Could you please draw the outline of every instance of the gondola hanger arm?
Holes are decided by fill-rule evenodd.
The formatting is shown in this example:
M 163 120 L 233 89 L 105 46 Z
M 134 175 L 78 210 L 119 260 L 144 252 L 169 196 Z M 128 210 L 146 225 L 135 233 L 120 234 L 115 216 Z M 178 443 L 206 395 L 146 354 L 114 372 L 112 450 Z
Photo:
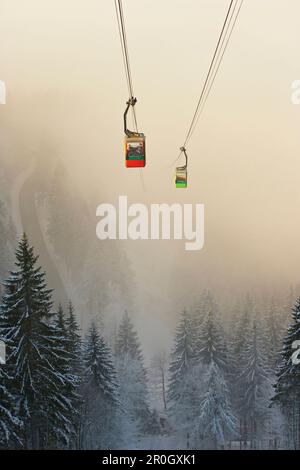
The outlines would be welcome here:
M 133 97 L 130 97 L 126 104 L 127 105 L 124 114 L 124 133 L 129 137 L 139 136 L 140 134 L 141 133 L 130 131 L 127 127 L 127 116 L 130 106 L 134 107 L 137 101 L 137 98 Z
M 186 162 L 184 167 L 187 168 L 188 162 L 188 158 L 186 150 L 187 149 L 183 146 L 181 147 L 180 148 L 181 153 L 183 153 L 185 157 L 185 160 Z

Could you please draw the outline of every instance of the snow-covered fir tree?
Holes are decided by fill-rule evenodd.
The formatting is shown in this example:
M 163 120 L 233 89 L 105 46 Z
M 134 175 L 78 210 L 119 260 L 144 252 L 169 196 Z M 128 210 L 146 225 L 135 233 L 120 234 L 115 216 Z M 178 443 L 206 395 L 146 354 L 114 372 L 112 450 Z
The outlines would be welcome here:
M 255 309 L 253 301 L 249 295 L 247 295 L 244 301 L 241 306 L 241 309 L 238 316 L 236 326 L 234 333 L 233 347 L 233 351 L 234 355 L 238 362 L 245 345 L 249 330 L 251 327 L 252 322 L 255 315 Z
M 169 371 L 168 400 L 168 406 L 169 412 L 175 423 L 189 423 L 193 418 L 197 404 L 198 389 L 196 385 L 197 383 L 197 376 L 195 364 L 195 334 L 193 318 L 191 313 L 184 309 L 180 316 L 178 326 L 176 331 L 173 350 L 171 356 Z
M 62 376 L 63 382 L 62 387 L 65 397 L 67 397 L 69 406 L 64 410 L 63 419 L 69 423 L 68 428 L 68 432 L 64 440 L 66 445 L 70 448 L 75 447 L 77 440 L 77 425 L 79 418 L 79 410 L 81 403 L 79 395 L 79 388 L 81 378 L 79 374 L 80 369 L 75 367 L 73 353 L 72 342 L 69 335 L 68 327 L 63 309 L 61 304 L 59 304 L 57 313 L 54 317 L 52 324 L 56 333 L 57 347 L 61 353 L 56 355 L 54 364 L 56 369 Z
M 227 350 L 225 342 L 224 334 L 218 320 L 215 312 L 211 309 L 209 309 L 205 318 L 202 323 L 201 327 L 198 332 L 198 337 L 197 341 L 198 345 L 195 353 L 197 360 L 206 365 L 213 363 L 219 366 L 224 373 L 228 371 L 227 356 Z
M 22 445 L 21 438 L 22 424 L 16 415 L 16 405 L 15 407 L 16 397 L 9 391 L 10 385 L 10 380 L 5 370 L 4 366 L 0 364 L 0 450 L 2 446 L 4 448 L 17 447 Z
M 266 341 L 265 345 L 266 349 L 266 359 L 267 357 L 269 367 L 275 370 L 278 364 L 280 350 L 283 333 L 282 319 L 280 315 L 280 310 L 275 300 L 273 298 L 270 303 L 267 307 L 266 312 L 264 316 L 264 320 L 265 336 Z
M 83 357 L 82 344 L 79 326 L 76 318 L 74 306 L 70 300 L 68 306 L 67 314 L 64 320 L 67 340 L 66 348 L 69 358 L 70 371 L 74 378 L 75 378 L 78 385 L 77 392 L 80 396 L 83 370 Z M 73 421 L 75 429 L 75 436 L 70 443 L 70 447 L 80 448 L 80 438 L 81 414 L 83 407 L 82 397 L 77 397 L 75 405 L 77 410 L 79 410 L 77 414 L 73 416 Z
M 290 321 L 291 311 L 295 304 L 297 300 L 297 289 L 292 285 L 291 285 L 288 292 L 284 295 L 282 301 L 281 316 L 281 320 L 284 328 L 288 328 Z
M 81 374 L 82 364 L 82 353 L 80 329 L 76 318 L 75 311 L 74 307 L 71 301 L 69 301 L 68 306 L 67 314 L 65 319 L 65 323 L 66 333 L 68 340 L 68 351 L 71 357 L 71 361 L 73 373 Z
M 147 372 L 144 365 L 144 360 L 139 339 L 132 322 L 127 312 L 125 312 L 119 327 L 116 345 L 116 361 L 119 385 L 120 387 L 120 397 L 122 408 L 126 415 L 126 421 L 123 425 L 128 429 L 130 433 L 146 433 L 148 430 L 148 425 L 150 414 L 148 399 L 147 376 Z
M 243 440 L 247 434 L 247 420 L 241 411 L 240 405 L 245 393 L 244 382 L 240 380 L 237 384 L 237 377 L 240 377 L 243 372 L 243 367 L 242 360 L 243 352 L 251 333 L 251 327 L 255 313 L 254 303 L 249 294 L 248 294 L 244 300 L 240 302 L 240 311 L 236 313 L 236 325 L 233 325 L 233 332 L 230 343 L 231 349 L 231 372 L 230 376 L 231 382 L 231 386 L 232 402 L 234 406 L 234 410 L 239 420 L 240 449 L 243 444 Z
M 5 283 L 5 292 L 1 309 L 1 330 L 7 346 L 7 373 L 9 378 L 8 391 L 16 397 L 16 414 L 23 424 L 22 440 L 25 448 L 42 448 L 51 445 L 66 445 L 73 430 L 72 423 L 69 418 L 72 406 L 72 399 L 67 393 L 67 384 L 71 379 L 66 372 L 66 360 L 65 351 L 62 345 L 62 333 L 59 329 L 55 314 L 52 310 L 51 292 L 46 286 L 45 275 L 37 264 L 37 258 L 24 233 L 16 251 L 16 268 Z
M 204 377 L 205 389 L 199 408 L 199 416 L 196 428 L 200 446 L 206 448 L 220 449 L 225 447 L 226 440 L 229 440 L 237 436 L 237 421 L 233 412 L 230 400 L 230 394 L 226 379 L 219 367 L 213 359 L 206 369 Z
M 300 299 L 299 297 L 292 310 L 292 320 L 283 341 L 283 348 L 281 354 L 280 364 L 278 368 L 277 379 L 275 386 L 275 393 L 272 402 L 279 405 L 284 413 L 289 431 L 290 446 L 294 448 L 300 449 L 300 365 L 297 360 L 300 355 L 298 352 L 300 343 L 294 343 L 300 340 Z
M 119 404 L 118 389 L 115 370 L 112 360 L 110 351 L 103 338 L 98 331 L 94 321 L 90 327 L 87 334 L 84 346 L 84 364 L 83 383 L 82 387 L 84 403 L 83 414 L 82 439 L 83 448 L 98 449 L 115 448 L 118 436 L 117 421 L 119 413 Z
M 198 332 L 200 331 L 202 323 L 206 317 L 209 310 L 214 302 L 211 292 L 207 289 L 202 292 L 197 300 L 193 306 L 190 313 L 191 317 L 191 327 L 194 333 L 194 340 L 195 344 L 194 347 L 197 348 Z
M 219 322 L 216 303 L 212 300 L 208 305 L 206 317 L 203 321 L 199 332 L 198 347 L 196 351 L 197 359 L 204 367 L 202 382 L 201 398 L 195 424 L 200 447 L 219 448 L 223 448 L 225 444 L 225 440 L 232 438 L 236 435 L 236 420 L 231 401 L 229 382 L 229 372 L 226 341 L 225 340 L 223 331 Z
M 267 367 L 266 340 L 263 328 L 258 328 L 257 321 L 253 320 L 251 327 L 247 331 L 247 335 L 245 344 L 240 356 L 240 372 L 237 378 L 237 385 L 240 391 L 238 406 L 238 411 L 243 423 L 242 436 L 243 442 L 250 441 L 250 448 L 256 448 L 258 444 L 257 441 L 263 437 L 269 416 L 269 411 L 268 407 L 272 392 L 270 371 Z
M 20 443 L 20 437 L 21 423 L 16 416 L 16 409 L 15 405 L 16 399 L 8 389 L 9 383 L 9 378 L 5 365 L 0 363 L 0 448 L 2 446 L 7 448 L 11 445 L 16 445 Z M 6 215 L 6 211 L 3 203 L 0 200 L 0 232 L 1 236 L 0 241 L 0 274 L 4 273 L 6 269 L 8 259 L 7 252 L 7 242 Z M 0 341 L 6 342 L 5 341 L 1 315 L 1 310 L 0 312 Z M 0 286 L 0 291 L 1 293 L 2 286 Z

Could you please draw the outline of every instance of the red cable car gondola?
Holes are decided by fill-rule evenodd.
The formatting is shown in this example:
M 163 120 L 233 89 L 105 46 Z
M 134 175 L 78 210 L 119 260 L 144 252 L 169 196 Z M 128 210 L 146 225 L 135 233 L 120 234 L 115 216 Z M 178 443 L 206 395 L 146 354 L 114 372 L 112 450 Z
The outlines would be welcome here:
M 127 114 L 130 106 L 134 106 L 138 100 L 132 97 L 128 100 L 126 109 L 124 115 L 124 121 L 125 143 L 125 163 L 127 168 L 145 167 L 146 162 L 145 153 L 145 136 L 143 133 L 135 132 L 128 130 L 127 125 Z

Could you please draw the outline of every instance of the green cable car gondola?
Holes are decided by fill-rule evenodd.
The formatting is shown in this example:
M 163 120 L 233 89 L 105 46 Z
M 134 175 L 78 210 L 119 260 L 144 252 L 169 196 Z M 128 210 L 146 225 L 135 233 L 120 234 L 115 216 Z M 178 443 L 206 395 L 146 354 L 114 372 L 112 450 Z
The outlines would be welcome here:
M 176 188 L 187 188 L 187 167 L 188 159 L 185 147 L 181 147 L 180 150 L 184 153 L 185 159 L 185 164 L 184 166 L 176 167 L 175 180 L 175 184 Z

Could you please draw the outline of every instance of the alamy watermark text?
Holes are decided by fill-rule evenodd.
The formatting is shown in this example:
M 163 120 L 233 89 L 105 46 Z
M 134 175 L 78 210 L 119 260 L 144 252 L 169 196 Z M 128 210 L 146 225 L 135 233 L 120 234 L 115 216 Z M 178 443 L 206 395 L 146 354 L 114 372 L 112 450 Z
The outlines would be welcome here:
M 186 240 L 184 248 L 188 251 L 202 250 L 204 243 L 204 205 L 202 204 L 184 204 L 183 205 L 176 203 L 169 205 L 164 203 L 160 204 L 151 204 L 150 208 L 143 204 L 139 203 L 132 204 L 128 206 L 127 196 L 121 195 L 119 199 L 118 207 L 108 203 L 101 204 L 97 207 L 96 216 L 102 219 L 97 223 L 96 232 L 98 239 L 103 240 L 109 239 L 112 240 L 125 240 L 129 239 L 134 240 L 168 240 L 172 239 L 177 240 Z

